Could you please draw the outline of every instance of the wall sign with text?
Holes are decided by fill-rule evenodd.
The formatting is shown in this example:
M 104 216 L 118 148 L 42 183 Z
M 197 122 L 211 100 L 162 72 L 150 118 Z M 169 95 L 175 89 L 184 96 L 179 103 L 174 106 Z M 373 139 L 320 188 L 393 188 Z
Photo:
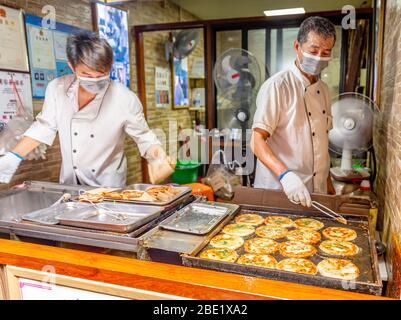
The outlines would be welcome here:
M 72 73 L 72 71 L 68 66 L 66 51 L 66 44 L 68 35 L 83 31 L 83 29 L 57 22 L 55 23 L 56 29 L 42 28 L 42 18 L 28 14 L 26 16 L 26 24 L 28 43 L 28 48 L 31 65 L 32 91 L 34 99 L 43 99 L 48 83 L 54 79 Z

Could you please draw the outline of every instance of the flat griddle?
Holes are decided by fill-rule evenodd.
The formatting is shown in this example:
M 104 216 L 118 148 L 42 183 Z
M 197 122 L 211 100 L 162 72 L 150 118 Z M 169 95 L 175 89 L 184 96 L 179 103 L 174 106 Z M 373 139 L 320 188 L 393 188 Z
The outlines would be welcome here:
M 360 251 L 356 256 L 350 257 L 335 257 L 337 258 L 349 260 L 356 264 L 360 270 L 360 276 L 355 280 L 351 281 L 325 277 L 320 275 L 308 275 L 254 266 L 236 264 L 236 263 L 223 262 L 200 258 L 199 255 L 202 251 L 209 248 L 209 242 L 213 236 L 227 225 L 233 223 L 234 219 L 222 222 L 210 236 L 191 253 L 182 255 L 183 264 L 187 266 L 203 268 L 271 279 L 299 283 L 324 287 L 329 288 L 359 292 L 377 295 L 381 295 L 382 289 L 382 283 L 379 275 L 377 255 L 375 249 L 373 238 L 371 237 L 368 216 L 343 215 L 348 221 L 347 227 L 334 220 L 313 212 L 301 212 L 279 209 L 269 209 L 267 212 L 266 208 L 245 205 L 241 205 L 241 209 L 236 215 L 247 213 L 255 213 L 265 217 L 272 215 L 281 215 L 289 218 L 296 219 L 304 217 L 316 219 L 324 223 L 325 227 L 320 232 L 325 228 L 332 226 L 345 227 L 353 229 L 357 232 L 358 237 L 352 242 L 359 246 Z M 319 243 L 315 245 L 319 252 L 308 258 L 310 260 L 317 265 L 322 260 L 332 256 L 327 255 L 319 250 Z M 278 262 L 286 258 L 279 253 L 272 254 Z M 236 251 L 240 255 L 244 255 L 245 251 L 242 247 Z M 287 241 L 287 238 L 275 240 L 280 243 Z M 250 239 L 256 237 L 253 235 L 244 239 Z M 322 236 L 322 241 L 327 240 Z

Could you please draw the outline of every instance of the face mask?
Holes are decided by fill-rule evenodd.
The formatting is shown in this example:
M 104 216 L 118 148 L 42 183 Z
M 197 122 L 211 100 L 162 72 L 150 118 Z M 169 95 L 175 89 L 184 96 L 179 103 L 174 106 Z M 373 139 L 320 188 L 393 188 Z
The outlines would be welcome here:
M 322 57 L 310 54 L 301 50 L 302 54 L 302 57 L 299 62 L 301 70 L 308 74 L 315 75 L 315 76 L 320 74 L 322 70 L 328 66 L 328 64 L 331 59 L 331 57 Z
M 77 76 L 80 86 L 84 88 L 85 90 L 94 94 L 98 94 L 100 92 L 108 86 L 110 82 L 110 75 L 107 75 L 102 77 L 96 78 L 90 78 Z

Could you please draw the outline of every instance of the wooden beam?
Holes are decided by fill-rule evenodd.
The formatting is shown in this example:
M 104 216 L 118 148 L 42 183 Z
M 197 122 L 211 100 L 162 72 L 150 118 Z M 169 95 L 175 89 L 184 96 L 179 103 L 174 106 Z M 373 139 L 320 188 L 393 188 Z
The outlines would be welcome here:
M 352 299 L 375 300 L 386 299 L 381 297 L 344 291 L 270 280 L 214 271 L 172 265 L 80 251 L 6 240 L 0 240 L 0 264 L 40 271 L 46 266 L 54 267 L 56 274 L 129 287 L 139 289 L 195 299 L 336 299 Z

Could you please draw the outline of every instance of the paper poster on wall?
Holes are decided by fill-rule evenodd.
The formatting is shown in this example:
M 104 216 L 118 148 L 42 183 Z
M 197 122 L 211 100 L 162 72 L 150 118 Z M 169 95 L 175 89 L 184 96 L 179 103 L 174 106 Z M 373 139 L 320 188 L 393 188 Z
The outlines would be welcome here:
M 54 49 L 53 32 L 42 28 L 33 26 L 29 26 L 28 29 L 30 43 L 31 53 L 31 59 L 32 67 L 36 69 L 44 69 L 55 70 L 55 60 Z
M 56 22 L 56 29 L 52 29 L 42 28 L 42 18 L 28 14 L 26 16 L 26 26 L 28 37 L 28 48 L 31 65 L 31 73 L 33 97 L 36 99 L 43 99 L 45 94 L 48 83 L 54 79 L 72 73 L 68 65 L 66 50 L 67 36 L 84 30 L 76 27 Z
M 185 108 L 189 107 L 189 88 L 188 65 L 188 58 L 178 59 L 174 57 L 173 62 L 173 69 L 174 75 L 173 73 L 174 87 L 174 108 L 177 109 Z
M 23 14 L 21 10 L 13 9 L 0 5 L 0 42 L 1 46 L 0 55 L 0 69 L 4 69 L 25 72 L 29 72 L 29 68 L 27 50 L 25 38 L 25 32 L 23 20 Z
M 6 123 L 17 115 L 17 104 L 20 98 L 22 105 L 28 113 L 33 114 L 32 94 L 31 87 L 30 79 L 30 75 L 25 73 L 10 72 L 0 71 L 0 122 Z
M 112 80 L 118 81 L 130 88 L 130 73 L 129 50 L 128 12 L 112 7 L 98 3 L 96 4 L 97 16 L 97 24 L 99 33 L 103 38 L 107 39 L 113 50 L 114 56 L 114 63 L 110 75 Z
M 204 59 L 199 57 L 195 57 L 193 60 L 191 70 L 191 75 L 189 75 L 193 78 L 204 78 L 204 76 L 205 68 Z
M 165 108 L 170 107 L 170 72 L 168 68 L 155 67 L 155 99 L 156 107 L 159 108 Z

